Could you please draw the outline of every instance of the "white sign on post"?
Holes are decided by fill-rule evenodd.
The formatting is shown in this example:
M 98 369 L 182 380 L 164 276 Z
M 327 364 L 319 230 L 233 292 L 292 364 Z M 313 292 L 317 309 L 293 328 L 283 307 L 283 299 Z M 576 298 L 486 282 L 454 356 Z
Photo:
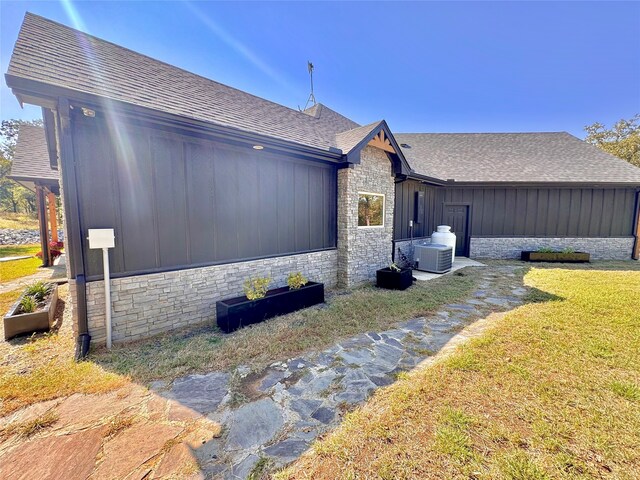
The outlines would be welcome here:
M 114 229 L 88 229 L 89 249 L 102 249 L 103 255 L 104 282 L 105 288 L 105 314 L 106 332 L 107 336 L 106 343 L 107 348 L 110 349 L 112 345 L 111 305 L 110 288 L 110 278 L 109 263 L 108 248 L 115 248 L 115 240 Z

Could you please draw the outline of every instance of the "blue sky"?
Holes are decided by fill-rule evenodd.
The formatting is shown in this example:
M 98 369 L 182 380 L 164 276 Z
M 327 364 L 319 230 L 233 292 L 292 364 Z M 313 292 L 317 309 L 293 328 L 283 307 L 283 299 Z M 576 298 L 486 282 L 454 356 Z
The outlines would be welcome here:
M 306 62 L 311 59 L 315 66 L 315 93 L 317 100 L 363 124 L 385 118 L 394 132 L 420 132 L 568 131 L 583 138 L 583 125 L 598 121 L 609 124 L 640 112 L 640 3 L 590 2 L 433 2 L 413 3 L 353 2 L 244 3 L 206 2 L 74 2 L 66 10 L 63 2 L 0 2 L 0 64 L 4 74 L 25 10 L 73 26 L 80 26 L 91 34 L 292 108 L 305 105 L 309 90 Z M 0 100 L 0 118 L 36 118 L 41 112 L 32 106 L 22 110 L 3 81 Z

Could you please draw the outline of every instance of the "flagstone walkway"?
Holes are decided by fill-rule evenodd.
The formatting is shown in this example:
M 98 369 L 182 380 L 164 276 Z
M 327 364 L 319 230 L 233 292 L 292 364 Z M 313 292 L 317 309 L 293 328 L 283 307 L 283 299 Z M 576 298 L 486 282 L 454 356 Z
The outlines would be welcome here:
M 461 330 L 494 312 L 509 310 L 521 304 L 528 290 L 522 286 L 515 272 L 522 267 L 502 265 L 484 268 L 478 289 L 465 301 L 445 306 L 433 316 L 406 321 L 386 331 L 361 334 L 326 349 L 274 364 L 258 374 L 240 366 L 233 372 L 214 372 L 180 378 L 171 383 L 157 382 L 149 390 L 133 385 L 119 391 L 101 395 L 79 395 L 34 405 L 0 420 L 0 426 L 24 421 L 54 411 L 59 419 L 49 428 L 25 442 L 14 436 L 0 440 L 0 478 L 89 478 L 205 478 L 246 479 L 258 465 L 282 466 L 294 460 L 308 448 L 312 441 L 338 425 L 346 412 L 361 404 L 377 389 L 393 383 L 400 372 L 409 371 L 425 360 L 431 358 L 453 339 L 463 340 L 480 332 L 481 328 L 469 329 L 459 335 Z

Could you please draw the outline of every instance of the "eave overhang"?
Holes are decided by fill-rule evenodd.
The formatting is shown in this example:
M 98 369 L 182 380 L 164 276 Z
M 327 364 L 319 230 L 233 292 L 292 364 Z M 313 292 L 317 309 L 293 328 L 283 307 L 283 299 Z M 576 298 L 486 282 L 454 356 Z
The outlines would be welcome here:
M 312 160 L 333 164 L 342 164 L 346 159 L 341 150 L 330 147 L 326 150 L 298 143 L 280 139 L 210 122 L 152 109 L 91 94 L 5 74 L 6 82 L 20 102 L 41 106 L 45 109 L 56 110 L 60 98 L 67 98 L 71 107 L 104 111 L 116 116 L 136 122 L 144 122 L 182 130 L 204 136 L 247 145 L 262 145 L 267 151 L 294 153 Z

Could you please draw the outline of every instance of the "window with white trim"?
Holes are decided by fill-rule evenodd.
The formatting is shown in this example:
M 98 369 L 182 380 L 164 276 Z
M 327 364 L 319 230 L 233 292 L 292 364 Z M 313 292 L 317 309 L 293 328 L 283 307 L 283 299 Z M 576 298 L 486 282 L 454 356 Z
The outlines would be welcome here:
M 366 192 L 358 192 L 359 197 L 358 206 L 358 227 L 368 228 L 369 227 L 384 227 L 385 205 L 385 195 L 381 194 Z

